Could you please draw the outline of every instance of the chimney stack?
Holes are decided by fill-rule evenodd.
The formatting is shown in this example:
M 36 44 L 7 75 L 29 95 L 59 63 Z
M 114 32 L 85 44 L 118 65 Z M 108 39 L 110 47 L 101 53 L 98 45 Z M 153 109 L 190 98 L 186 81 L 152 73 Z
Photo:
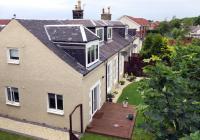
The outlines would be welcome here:
M 81 0 L 78 0 L 78 4 L 76 5 L 75 6 L 75 10 L 71 11 L 73 12 L 73 19 L 83 19 L 83 14 L 84 16 L 83 12 L 85 11 L 81 8 Z
M 107 11 L 106 12 L 104 8 L 102 9 L 101 20 L 111 20 L 112 15 L 110 11 L 111 8 L 109 7 L 107 7 Z

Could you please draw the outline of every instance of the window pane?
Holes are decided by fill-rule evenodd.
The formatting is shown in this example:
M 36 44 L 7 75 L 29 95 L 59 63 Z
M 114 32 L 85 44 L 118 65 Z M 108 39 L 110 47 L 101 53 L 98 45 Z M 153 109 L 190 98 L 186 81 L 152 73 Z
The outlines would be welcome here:
M 62 110 L 63 110 L 63 96 L 61 95 L 57 95 L 57 109 Z
M 94 62 L 95 58 L 95 48 L 94 44 L 91 48 L 91 62 Z
M 9 50 L 10 54 L 10 59 L 20 60 L 19 59 L 19 54 L 17 49 L 11 49 Z
M 7 97 L 10 102 L 11 100 L 11 93 L 10 88 L 7 88 Z
M 13 101 L 15 102 L 19 102 L 19 96 L 18 89 L 16 88 L 12 88 L 12 93 Z
M 98 59 L 99 55 L 98 45 L 96 45 L 96 59 Z
M 87 52 L 88 58 L 88 65 L 91 61 L 90 50 L 90 49 L 89 47 Z
M 54 109 L 56 109 L 56 105 L 54 104 L 56 104 L 55 101 L 55 94 L 50 94 L 49 92 L 48 96 L 49 100 L 49 108 Z

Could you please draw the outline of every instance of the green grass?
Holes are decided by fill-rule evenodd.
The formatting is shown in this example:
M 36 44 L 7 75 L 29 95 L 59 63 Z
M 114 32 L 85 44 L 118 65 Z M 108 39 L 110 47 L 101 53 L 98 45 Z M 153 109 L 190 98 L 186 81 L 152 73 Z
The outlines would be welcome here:
M 22 136 L 10 133 L 2 131 L 0 131 L 0 140 L 31 140 L 33 139 Z
M 140 94 L 137 90 L 138 86 L 139 86 L 138 82 L 134 82 L 136 83 L 132 83 L 123 89 L 122 95 L 119 97 L 118 102 L 118 103 L 122 103 L 127 96 L 128 98 L 129 105 L 130 104 L 135 105 L 143 104 L 143 102 L 142 98 Z M 144 122 L 144 119 L 140 113 L 138 112 L 136 120 L 136 124 L 134 130 L 133 139 L 136 140 L 152 140 L 154 139 L 152 134 L 148 134 L 142 129 L 138 126 Z M 82 140 L 120 140 L 115 138 L 109 137 L 108 137 L 100 135 L 86 133 L 81 139 Z

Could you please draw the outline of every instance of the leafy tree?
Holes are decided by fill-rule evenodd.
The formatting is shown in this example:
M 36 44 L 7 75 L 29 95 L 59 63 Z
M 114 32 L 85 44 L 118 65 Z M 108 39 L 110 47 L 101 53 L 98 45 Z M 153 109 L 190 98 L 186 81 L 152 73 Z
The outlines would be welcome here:
M 164 37 L 159 34 L 148 34 L 143 44 L 143 47 L 140 53 L 144 59 L 149 59 L 153 57 L 153 56 L 155 57 L 159 57 L 160 61 L 161 60 L 167 61 L 168 59 L 169 50 L 167 45 L 168 39 Z
M 166 21 L 162 21 L 164 22 L 160 22 L 159 26 L 157 30 L 158 30 L 160 34 L 165 35 L 170 32 L 170 28 L 171 30 L 169 23 Z
M 180 139 L 181 140 L 199 140 L 200 138 L 200 131 L 196 131 L 195 133 L 192 133 L 188 136 L 186 136 Z
M 161 62 L 157 62 L 155 66 L 147 66 L 143 71 L 148 75 L 148 79 L 143 80 L 141 83 L 140 90 L 143 96 L 146 107 L 143 114 L 146 119 L 146 123 L 144 124 L 144 128 L 149 131 L 155 134 L 158 139 L 167 139 L 174 140 L 182 137 L 186 134 L 187 135 L 200 129 L 200 80 L 200 47 L 196 46 L 192 46 L 186 47 L 180 46 L 175 48 L 176 51 L 171 55 L 171 65 L 170 67 Z
M 169 22 L 171 23 L 169 23 L 171 28 L 177 28 L 177 29 L 181 28 L 181 20 L 177 19 L 178 18 L 174 18 Z
M 200 46 L 200 39 L 194 38 L 192 40 L 192 44 L 198 46 Z
M 195 18 L 194 21 L 194 25 L 200 25 L 200 16 L 199 16 Z

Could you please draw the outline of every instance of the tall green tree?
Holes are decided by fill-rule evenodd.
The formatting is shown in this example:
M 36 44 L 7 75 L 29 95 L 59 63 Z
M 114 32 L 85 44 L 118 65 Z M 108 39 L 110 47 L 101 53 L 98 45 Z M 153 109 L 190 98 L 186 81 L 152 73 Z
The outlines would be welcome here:
M 145 129 L 155 134 L 158 139 L 167 139 L 174 140 L 182 137 L 186 134 L 187 135 L 200 129 L 200 80 L 200 47 L 196 46 L 192 46 L 186 47 L 180 46 L 176 47 L 176 51 L 172 54 L 170 67 L 159 61 L 155 66 L 147 66 L 144 71 L 148 76 L 148 78 L 141 82 L 140 90 L 143 96 L 146 107 L 143 114 L 146 119 Z

